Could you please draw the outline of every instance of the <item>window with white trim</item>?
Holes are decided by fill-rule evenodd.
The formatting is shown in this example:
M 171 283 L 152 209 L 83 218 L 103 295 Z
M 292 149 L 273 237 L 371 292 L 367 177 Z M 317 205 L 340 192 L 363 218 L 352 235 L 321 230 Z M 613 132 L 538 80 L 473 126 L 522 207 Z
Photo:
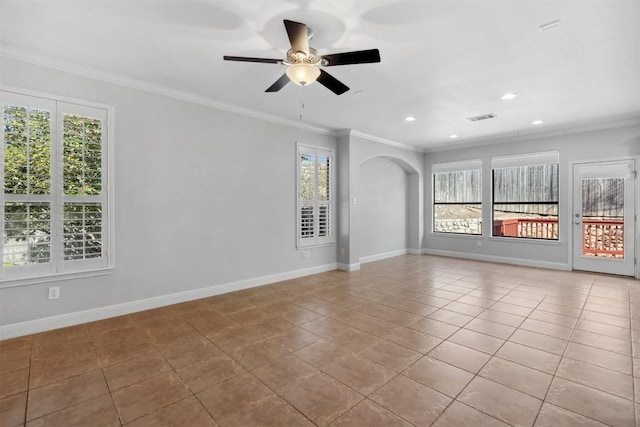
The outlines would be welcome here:
M 482 160 L 469 160 L 467 161 L 441 163 L 432 165 L 433 179 L 433 232 L 478 235 L 482 235 Z
M 493 216 L 493 236 L 532 239 L 558 240 L 559 172 L 559 153 L 555 151 L 512 156 L 495 157 L 491 159 L 493 187 L 493 198 L 492 202 Z
M 2 149 L 0 153 L 0 180 L 2 188 L 0 231 L 2 235 L 0 250 L 2 261 L 0 268 L 0 279 L 5 280 L 39 277 L 105 268 L 109 266 L 109 244 L 107 174 L 108 109 L 45 98 L 0 91 L 2 110 Z
M 334 170 L 334 151 L 298 144 L 297 149 L 297 247 L 306 247 L 333 243 L 335 239 L 333 220 L 334 188 L 333 184 Z

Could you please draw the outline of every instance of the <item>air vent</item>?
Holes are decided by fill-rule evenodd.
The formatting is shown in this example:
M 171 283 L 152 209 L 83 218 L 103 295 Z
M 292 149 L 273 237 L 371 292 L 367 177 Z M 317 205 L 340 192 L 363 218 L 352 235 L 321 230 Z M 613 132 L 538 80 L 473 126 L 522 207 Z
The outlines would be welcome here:
M 496 118 L 497 117 L 496 114 L 492 113 L 487 113 L 489 114 L 485 114 L 472 117 L 468 117 L 467 119 L 474 122 L 476 121 L 480 121 L 490 119 Z

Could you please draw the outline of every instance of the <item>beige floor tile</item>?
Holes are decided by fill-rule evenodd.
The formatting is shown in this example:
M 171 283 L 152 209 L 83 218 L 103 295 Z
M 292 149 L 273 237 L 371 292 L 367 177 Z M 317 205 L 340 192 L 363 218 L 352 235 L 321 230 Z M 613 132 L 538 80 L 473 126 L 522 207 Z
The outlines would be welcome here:
M 567 316 L 560 314 L 550 312 L 539 309 L 535 309 L 529 316 L 529 318 L 546 322 L 570 328 L 573 328 L 578 320 L 578 317 Z
M 492 336 L 477 332 L 464 328 L 462 328 L 446 340 L 458 344 L 489 354 L 493 354 L 502 346 L 505 341 L 501 339 Z
M 325 340 L 321 340 L 302 349 L 295 352 L 295 355 L 310 364 L 316 367 L 321 368 L 327 364 L 332 362 L 336 359 L 347 355 L 351 353 L 351 351 L 333 342 Z
M 469 406 L 455 400 L 437 420 L 431 427 L 460 427 L 464 426 L 483 427 L 507 427 L 508 425 L 499 420 L 481 412 Z
M 470 381 L 475 376 L 471 373 L 431 357 L 425 356 L 404 371 L 404 375 L 416 381 L 450 397 L 455 398 Z
M 454 333 L 460 328 L 454 325 L 431 319 L 427 318 L 424 318 L 408 326 L 410 328 L 442 339 L 446 339 Z
M 25 422 L 25 415 L 27 404 L 27 392 L 16 394 L 4 398 L 0 398 L 0 426 L 22 426 Z
M 606 427 L 606 425 L 599 422 L 551 404 L 545 401 L 536 420 L 535 427 L 556 427 L 560 426 L 567 427 Z
M 153 353 L 157 352 L 157 347 L 149 342 L 146 342 L 141 344 L 134 344 L 122 347 L 104 347 L 95 349 L 98 362 L 102 368 L 126 361 L 135 358 L 144 356 Z
M 329 272 L 0 342 L 0 425 L 89 425 L 118 425 L 123 421 L 138 426 L 167 424 L 225 426 L 318 425 L 353 426 L 396 425 L 475 426 L 525 425 L 552 426 L 631 425 L 640 405 L 640 379 L 632 376 L 640 371 L 640 289 L 633 280 L 589 273 L 565 272 L 441 257 L 408 255 L 365 264 L 359 272 Z M 538 414 L 532 416 L 544 397 L 548 398 Z M 468 403 L 450 400 L 457 396 Z
M 632 355 L 631 343 L 628 339 L 624 340 L 609 336 L 582 330 L 575 330 L 571 337 L 571 341 L 590 346 L 599 348 L 610 351 L 628 355 Z
M 29 394 L 27 412 L 27 421 L 61 410 L 73 405 L 108 393 L 109 391 L 105 380 L 102 371 L 98 369 L 86 374 L 81 375 L 70 378 L 38 388 L 30 390 Z
M 59 426 L 82 426 L 109 427 L 119 427 L 121 424 L 111 396 L 107 394 L 80 403 L 31 421 L 27 423 L 27 427 L 33 427 L 46 426 L 50 427 Z
M 493 357 L 480 372 L 479 375 L 498 383 L 530 395 L 539 399 L 544 399 L 553 377 L 549 374 L 512 362 L 497 357 Z
M 334 343 L 347 349 L 353 352 L 360 352 L 372 346 L 382 339 L 379 337 L 352 327 L 346 327 L 348 328 L 329 338 Z
M 566 340 L 522 329 L 517 329 L 509 339 L 509 341 L 520 344 L 529 346 L 541 350 L 561 356 L 564 352 L 568 342 Z
M 360 355 L 355 354 L 351 354 L 335 360 L 322 368 L 324 372 L 341 382 L 349 386 L 363 395 L 368 395 L 394 377 L 397 373 Z
M 493 308 L 491 308 L 484 311 L 484 312 L 477 316 L 477 319 L 482 319 L 513 327 L 517 327 L 524 321 L 526 317 L 497 310 Z
M 246 373 L 245 369 L 232 359 L 225 355 L 215 357 L 206 359 L 198 363 L 194 363 L 175 370 L 180 377 L 192 392 L 196 393 L 208 388 L 216 385 L 237 375 Z
M 208 358 L 221 356 L 223 354 L 221 350 L 210 341 L 200 335 L 194 339 L 178 343 L 171 346 L 165 347 L 161 350 L 163 355 L 166 359 L 175 369 L 199 362 Z
M 509 338 L 516 329 L 515 327 L 510 326 L 503 324 L 480 318 L 475 318 L 464 326 L 464 329 L 470 330 L 488 335 L 505 340 Z
M 0 374 L 0 399 L 26 391 L 27 391 L 29 384 L 29 367 L 17 370 Z
M 632 376 L 626 374 L 568 358 L 563 358 L 556 373 L 556 376 L 607 392 L 633 401 L 634 388 Z
M 290 352 L 296 351 L 322 339 L 323 338 L 299 327 L 295 327 L 282 332 L 281 332 L 269 338 L 269 341 L 274 343 L 282 347 L 286 350 Z
M 371 395 L 370 398 L 379 405 L 415 425 L 430 425 L 446 408 L 452 399 L 405 376 L 399 375 L 391 381 Z
M 159 409 L 181 400 L 190 396 L 191 393 L 187 387 L 175 373 L 171 372 L 158 375 L 116 391 L 112 393 L 114 402 L 122 420 L 125 424 Z
M 585 345 L 573 342 L 569 342 L 564 357 L 571 358 L 598 366 L 632 375 L 632 361 L 630 356 L 625 355 L 590 346 Z
M 244 346 L 228 351 L 229 356 L 241 365 L 247 369 L 252 369 L 270 362 L 288 353 L 287 350 L 275 342 L 264 340 L 265 341 L 258 342 Z
M 195 397 L 190 397 L 160 409 L 152 413 L 142 417 L 127 425 L 127 427 L 145 427 L 168 426 L 188 426 L 211 427 L 217 427 L 218 425 L 215 421 Z
M 487 379 L 480 377 L 476 377 L 462 392 L 457 399 L 462 402 L 511 425 L 532 426 L 543 401 Z
M 409 423 L 368 399 L 366 399 L 351 409 L 331 424 L 331 427 L 357 427 L 374 426 L 397 427 L 412 427 Z
M 428 352 L 442 342 L 442 339 L 431 335 L 426 334 L 410 328 L 400 328 L 390 335 L 385 338 L 387 340 L 423 354 Z
M 399 345 L 387 340 L 383 340 L 360 353 L 362 356 L 396 372 L 399 372 L 406 368 L 422 356 L 422 354 L 418 352 Z
M 560 356 L 530 347 L 508 341 L 496 352 L 495 356 L 535 369 L 545 372 L 549 374 L 554 374 L 561 359 Z
M 491 357 L 490 355 L 461 345 L 447 341 L 445 341 L 427 354 L 431 357 L 440 360 L 470 372 L 473 373 L 477 373 Z
M 511 304 L 506 302 L 498 301 L 492 307 L 491 305 L 491 310 L 503 312 L 517 316 L 526 317 L 533 311 L 532 308 L 525 307 Z
M 521 324 L 520 329 L 531 331 L 565 340 L 568 340 L 571 336 L 573 328 L 531 318 L 528 318 Z
M 269 387 L 277 392 L 281 392 L 287 389 L 306 381 L 320 373 L 318 369 L 293 355 L 286 355 L 268 364 L 260 366 L 252 372 Z
M 583 310 L 580 315 L 580 319 L 584 319 L 600 323 L 626 328 L 630 328 L 630 321 L 628 317 L 623 317 L 609 314 L 601 313 L 596 312 L 587 310 Z
M 233 421 L 227 425 L 234 427 L 246 427 L 248 426 L 255 427 L 290 426 L 303 427 L 312 427 L 315 425 L 292 406 L 282 399 L 278 397 L 274 396 L 261 405 L 257 408 Z
M 552 382 L 546 401 L 568 410 L 615 427 L 635 426 L 635 419 L 634 406 L 633 402 L 592 388 L 557 377 Z
M 111 391 L 114 391 L 159 374 L 171 371 L 171 367 L 161 355 L 157 354 L 151 354 L 139 358 L 135 358 L 118 364 L 112 365 L 103 369 L 104 375 Z
M 324 426 L 328 425 L 361 401 L 365 397 L 325 374 L 320 374 L 308 380 L 284 391 L 282 395 L 287 401 L 308 418 L 319 426 Z
M 197 398 L 218 423 L 222 425 L 226 425 L 246 414 L 258 408 L 265 403 L 271 398 L 275 396 L 273 392 L 252 375 L 247 375 L 243 374 L 234 377 L 228 380 L 211 387 L 197 394 Z
M 585 319 L 581 319 L 575 325 L 576 329 L 580 330 L 587 331 L 611 337 L 625 340 L 629 340 L 632 331 L 628 328 L 618 326 L 610 325 L 604 323 L 591 321 Z

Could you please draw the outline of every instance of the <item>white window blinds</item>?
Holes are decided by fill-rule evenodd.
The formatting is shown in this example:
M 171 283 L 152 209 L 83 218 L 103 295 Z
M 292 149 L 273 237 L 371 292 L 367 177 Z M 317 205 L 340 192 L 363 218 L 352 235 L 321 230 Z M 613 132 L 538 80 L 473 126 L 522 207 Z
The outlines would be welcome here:
M 1 254 L 0 279 L 26 278 L 106 267 L 109 263 L 107 252 L 108 241 L 105 237 L 107 231 L 107 129 L 108 109 L 98 108 L 2 91 L 0 95 L 2 110 L 2 150 L 0 154 L 0 178 L 3 187 L 0 228 L 2 235 L 0 250 Z
M 298 247 L 302 247 L 332 243 L 334 239 L 333 226 L 333 175 L 334 151 L 313 147 L 298 145 L 297 150 L 297 243 Z

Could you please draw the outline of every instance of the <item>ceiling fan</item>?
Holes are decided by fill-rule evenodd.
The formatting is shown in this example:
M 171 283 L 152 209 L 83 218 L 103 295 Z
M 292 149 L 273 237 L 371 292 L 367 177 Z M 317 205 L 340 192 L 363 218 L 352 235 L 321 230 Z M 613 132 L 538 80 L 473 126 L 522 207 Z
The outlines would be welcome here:
M 286 73 L 265 91 L 268 92 L 276 92 L 283 88 L 289 81 L 301 86 L 305 86 L 317 81 L 337 95 L 341 94 L 349 90 L 347 86 L 323 70 L 320 66 L 324 67 L 365 63 L 373 63 L 380 62 L 379 49 L 374 49 L 324 55 L 319 55 L 316 50 L 309 46 L 309 40 L 313 35 L 305 24 L 284 19 L 284 24 L 292 47 L 287 52 L 286 59 L 259 58 L 232 56 L 223 56 L 224 60 L 233 61 L 278 64 L 283 64 L 287 66 Z

